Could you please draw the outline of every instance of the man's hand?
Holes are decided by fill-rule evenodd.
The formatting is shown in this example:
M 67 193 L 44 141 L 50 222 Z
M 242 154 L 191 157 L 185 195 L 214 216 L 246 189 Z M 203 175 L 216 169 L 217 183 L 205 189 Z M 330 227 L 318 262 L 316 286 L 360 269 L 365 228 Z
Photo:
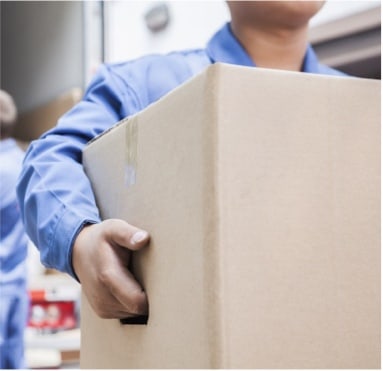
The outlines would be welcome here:
M 145 315 L 148 311 L 148 304 L 146 294 L 128 269 L 131 251 L 138 250 L 147 244 L 149 240 L 149 234 L 119 219 L 110 219 L 97 224 L 85 226 L 79 234 L 74 243 L 72 260 L 74 269 L 80 281 L 85 294 L 94 311 L 102 318 L 124 318 L 136 315 Z

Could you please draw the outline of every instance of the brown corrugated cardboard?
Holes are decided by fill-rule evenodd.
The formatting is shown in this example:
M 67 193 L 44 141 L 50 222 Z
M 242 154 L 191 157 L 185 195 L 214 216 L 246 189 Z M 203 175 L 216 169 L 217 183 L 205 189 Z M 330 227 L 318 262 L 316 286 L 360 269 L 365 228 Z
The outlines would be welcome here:
M 82 90 L 79 88 L 73 88 L 60 95 L 56 98 L 30 111 L 20 114 L 16 125 L 14 134 L 16 138 L 23 142 L 28 142 L 38 138 L 40 136 L 45 132 L 54 127 L 60 117 L 82 98 Z
M 85 368 L 380 368 L 380 82 L 362 79 L 322 76 L 218 64 L 213 66 L 138 114 L 126 120 L 90 144 L 84 151 L 84 166 L 91 180 L 103 218 L 121 218 L 151 232 L 151 245 L 135 256 L 135 271 L 148 294 L 150 311 L 147 325 L 121 325 L 119 321 L 99 319 L 83 299 L 81 365 Z

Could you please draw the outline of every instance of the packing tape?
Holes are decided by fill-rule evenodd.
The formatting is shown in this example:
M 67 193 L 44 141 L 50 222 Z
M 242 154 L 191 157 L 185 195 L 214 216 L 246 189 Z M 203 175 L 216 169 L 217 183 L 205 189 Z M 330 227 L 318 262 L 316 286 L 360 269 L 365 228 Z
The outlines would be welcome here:
M 138 129 L 137 120 L 134 116 L 128 120 L 126 127 L 126 150 L 125 157 L 126 155 L 125 164 L 125 181 L 126 187 L 132 186 L 136 183 L 137 161 L 137 151 Z

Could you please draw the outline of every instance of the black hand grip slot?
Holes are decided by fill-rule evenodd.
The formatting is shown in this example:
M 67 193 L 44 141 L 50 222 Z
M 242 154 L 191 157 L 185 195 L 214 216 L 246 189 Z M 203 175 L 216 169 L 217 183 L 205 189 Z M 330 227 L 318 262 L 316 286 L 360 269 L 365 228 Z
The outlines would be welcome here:
M 129 317 L 121 319 L 120 318 L 120 323 L 123 325 L 146 325 L 148 321 L 148 317 L 147 315 L 144 315 L 140 316 Z

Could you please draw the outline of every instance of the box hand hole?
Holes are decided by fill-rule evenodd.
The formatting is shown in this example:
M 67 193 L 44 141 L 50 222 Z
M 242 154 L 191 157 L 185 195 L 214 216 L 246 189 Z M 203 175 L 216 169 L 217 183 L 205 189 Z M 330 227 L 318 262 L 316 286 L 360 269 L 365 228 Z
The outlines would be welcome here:
M 140 316 L 129 317 L 121 319 L 120 318 L 120 323 L 123 325 L 146 325 L 148 321 L 148 317 L 147 315 L 144 315 Z

